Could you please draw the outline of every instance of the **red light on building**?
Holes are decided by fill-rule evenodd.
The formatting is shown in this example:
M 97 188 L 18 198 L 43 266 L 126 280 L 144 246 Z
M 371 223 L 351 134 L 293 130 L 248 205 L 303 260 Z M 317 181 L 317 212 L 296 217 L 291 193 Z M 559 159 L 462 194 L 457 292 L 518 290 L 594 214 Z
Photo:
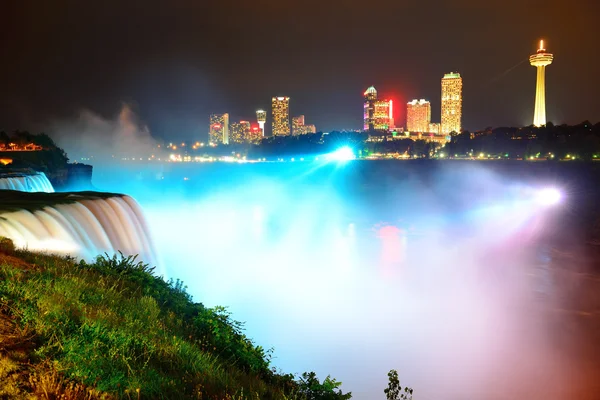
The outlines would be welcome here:
M 214 123 L 213 128 L 218 129 L 222 128 L 221 127 L 221 125 L 219 124 L 215 124 Z

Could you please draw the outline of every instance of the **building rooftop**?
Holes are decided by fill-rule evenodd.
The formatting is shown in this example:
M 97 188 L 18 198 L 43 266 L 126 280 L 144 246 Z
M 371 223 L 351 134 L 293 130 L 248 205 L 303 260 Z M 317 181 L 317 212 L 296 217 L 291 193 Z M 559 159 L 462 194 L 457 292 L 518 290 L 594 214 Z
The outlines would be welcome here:
M 458 73 L 452 72 L 444 75 L 444 79 L 459 78 L 460 78 L 460 74 Z
M 377 90 L 373 87 L 375 86 L 371 86 L 365 91 L 364 95 L 371 94 L 377 94 Z

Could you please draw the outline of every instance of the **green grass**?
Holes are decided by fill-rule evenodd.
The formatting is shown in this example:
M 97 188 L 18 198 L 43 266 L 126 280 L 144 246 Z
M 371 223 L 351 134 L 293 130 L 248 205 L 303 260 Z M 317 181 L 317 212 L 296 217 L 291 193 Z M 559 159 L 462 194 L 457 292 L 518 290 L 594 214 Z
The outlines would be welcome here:
M 33 333 L 31 340 L 35 345 L 30 355 L 34 365 L 43 363 L 66 379 L 114 398 L 203 399 L 298 399 L 313 398 L 292 375 L 277 374 L 270 366 L 270 352 L 256 345 L 243 334 L 241 324 L 232 320 L 224 307 L 208 308 L 192 301 L 181 282 L 167 282 L 153 275 L 152 269 L 130 257 L 100 257 L 93 263 L 77 262 L 73 259 L 16 250 L 13 256 L 0 256 L 0 306 L 22 329 Z

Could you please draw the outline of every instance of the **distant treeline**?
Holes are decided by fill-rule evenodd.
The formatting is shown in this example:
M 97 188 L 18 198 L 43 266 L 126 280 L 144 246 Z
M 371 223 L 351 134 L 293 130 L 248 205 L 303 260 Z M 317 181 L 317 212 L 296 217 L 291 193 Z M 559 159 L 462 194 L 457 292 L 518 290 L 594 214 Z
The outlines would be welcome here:
M 190 155 L 227 156 L 234 154 L 246 155 L 250 159 L 263 158 L 318 155 L 333 151 L 343 146 L 349 146 L 358 154 L 365 156 L 377 153 L 396 153 L 425 158 L 434 157 L 439 151 L 450 157 L 478 156 L 482 153 L 486 156 L 516 159 L 521 158 L 575 159 L 590 160 L 600 157 L 600 123 L 594 124 L 587 121 L 577 125 L 554 125 L 550 123 L 543 127 L 530 126 L 521 128 L 513 127 L 488 128 L 475 132 L 466 131 L 451 135 L 451 141 L 444 146 L 424 140 L 415 140 L 398 136 L 379 134 L 378 140 L 368 140 L 373 135 L 368 132 L 342 132 L 334 131 L 327 134 L 320 132 L 313 134 L 294 136 L 282 136 L 265 138 L 259 145 L 240 144 L 222 145 L 215 147 L 203 147 L 189 152 Z
M 554 159 L 574 158 L 584 160 L 591 160 L 600 156 L 600 123 L 592 124 L 588 120 L 576 125 L 554 125 L 550 123 L 543 127 L 530 127 L 517 128 L 501 127 L 472 133 L 466 132 L 453 136 L 451 142 L 446 145 L 444 151 L 451 155 L 463 155 L 471 153 L 475 155 L 480 153 L 512 158 L 528 158 L 532 157 Z

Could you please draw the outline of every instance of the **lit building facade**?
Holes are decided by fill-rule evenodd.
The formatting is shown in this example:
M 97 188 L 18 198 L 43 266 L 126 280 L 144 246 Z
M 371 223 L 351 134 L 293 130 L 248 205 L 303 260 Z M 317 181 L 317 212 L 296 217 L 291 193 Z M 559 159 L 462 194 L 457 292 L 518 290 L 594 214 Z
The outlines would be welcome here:
M 438 123 L 429 123 L 429 127 L 428 132 L 433 133 L 437 135 L 441 133 L 440 130 L 440 124 Z
M 363 129 L 366 131 L 386 131 L 394 127 L 393 110 L 393 104 L 392 100 L 379 100 L 378 97 L 377 91 L 372 85 L 364 93 L 364 98 Z
M 364 92 L 364 120 L 363 129 L 366 131 L 370 131 L 374 130 L 374 121 L 375 103 L 377 99 L 377 92 L 373 85 Z
M 441 81 L 441 134 L 446 135 L 453 132 L 460 133 L 461 131 L 462 105 L 462 79 L 459 73 L 452 72 L 448 74 L 445 74 Z
M 378 100 L 374 102 L 373 125 L 374 130 L 386 131 L 393 127 L 393 118 L 391 117 L 392 107 L 392 100 Z
M 293 117 L 292 120 L 292 135 L 299 135 L 304 134 L 305 119 L 304 115 L 299 115 L 301 116 Z
M 272 97 L 272 136 L 290 136 L 289 106 L 289 97 Z
M 539 48 L 535 54 L 530 56 L 529 61 L 532 66 L 536 67 L 537 71 L 536 87 L 535 104 L 533 124 L 534 126 L 538 127 L 546 125 L 545 94 L 545 68 L 553 62 L 553 54 L 546 52 L 543 41 L 541 39 Z
M 209 143 L 217 145 L 218 144 L 229 144 L 229 113 L 223 114 L 214 114 L 210 115 L 209 138 Z
M 250 128 L 250 129 L 248 137 L 247 136 L 246 141 L 252 144 L 260 144 L 263 138 L 263 129 L 258 126 L 254 126 Z
M 264 129 L 266 121 L 267 116 L 265 111 L 261 109 L 256 111 L 257 121 L 263 137 L 264 137 L 265 133 Z
M 250 137 L 251 133 L 251 125 L 250 121 L 240 121 L 240 124 L 242 128 L 242 141 L 245 142 L 249 142 Z
M 307 134 L 312 134 L 316 133 L 316 127 L 314 124 L 310 124 L 308 125 L 304 125 L 304 133 Z
M 415 99 L 407 103 L 407 130 L 410 132 L 430 132 L 431 112 L 431 107 L 430 102 L 423 99 L 419 100 Z
M 230 127 L 229 136 L 229 142 L 233 144 L 234 143 L 242 143 L 244 140 L 244 126 L 239 122 L 233 122 L 235 123 L 231 123 Z
M 307 134 L 316 133 L 316 129 L 315 125 L 305 125 L 305 119 L 304 115 L 300 115 L 292 118 L 292 133 L 294 136 Z

